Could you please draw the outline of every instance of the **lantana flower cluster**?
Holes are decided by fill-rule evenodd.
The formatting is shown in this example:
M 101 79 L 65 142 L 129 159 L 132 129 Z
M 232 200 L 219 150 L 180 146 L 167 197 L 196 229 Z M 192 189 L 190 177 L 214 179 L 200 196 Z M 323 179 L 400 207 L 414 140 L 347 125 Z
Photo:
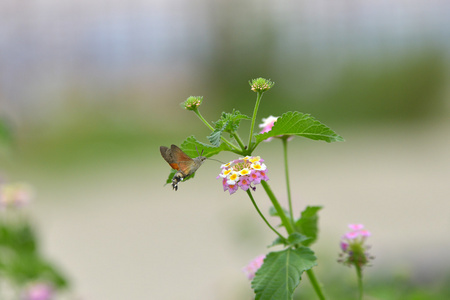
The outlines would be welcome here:
M 341 250 L 344 251 L 340 254 L 340 258 L 338 261 L 344 264 L 349 266 L 354 265 L 359 268 L 361 268 L 369 263 L 369 259 L 370 260 L 374 258 L 368 254 L 369 246 L 365 244 L 367 238 L 371 235 L 370 231 L 364 229 L 364 224 L 349 224 L 348 226 L 351 230 L 342 236 L 340 244 Z
M 246 157 L 237 159 L 230 162 L 221 166 L 222 171 L 217 178 L 222 178 L 222 182 L 224 191 L 228 190 L 230 194 L 234 193 L 240 188 L 246 192 L 249 188 L 255 189 L 254 185 L 259 183 L 263 180 L 268 181 L 269 179 L 267 176 L 267 168 L 262 159 L 258 156 L 246 156 Z

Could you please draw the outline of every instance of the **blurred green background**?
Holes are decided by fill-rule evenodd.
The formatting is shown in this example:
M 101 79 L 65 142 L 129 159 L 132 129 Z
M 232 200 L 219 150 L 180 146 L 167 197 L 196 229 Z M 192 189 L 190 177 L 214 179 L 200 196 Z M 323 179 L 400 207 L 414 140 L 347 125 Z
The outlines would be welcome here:
M 314 249 L 319 257 L 317 272 L 326 289 L 345 295 L 356 293 L 353 270 L 336 265 L 339 241 L 348 223 L 364 223 L 370 231 L 374 266 L 366 269 L 367 293 L 372 299 L 442 299 L 449 280 L 448 237 L 450 200 L 450 83 L 450 4 L 446 1 L 296 1 L 118 1 L 43 1 L 33 2 L 2 1 L 0 7 L 0 116 L 13 131 L 12 143 L 1 144 L 1 172 L 9 181 L 28 181 L 37 190 L 37 199 L 31 206 L 46 252 L 70 275 L 75 291 L 84 299 L 251 299 L 252 292 L 240 268 L 267 249 L 273 238 L 242 192 L 229 197 L 216 179 L 219 163 L 206 161 L 193 181 L 181 184 L 178 193 L 163 185 L 170 169 L 157 150 L 160 145 L 180 144 L 190 134 L 205 142 L 208 131 L 195 116 L 178 105 L 192 94 L 205 96 L 201 110 L 208 122 L 218 120 L 220 113 L 235 108 L 251 116 L 255 98 L 247 81 L 260 76 L 272 79 L 277 84 L 264 96 L 257 119 L 293 110 L 311 114 L 347 139 L 344 143 L 329 144 L 296 138 L 290 145 L 292 183 L 296 209 L 300 211 L 307 205 L 323 205 L 320 240 Z M 263 143 L 258 150 L 269 166 L 272 187 L 285 204 L 285 193 L 280 142 Z M 264 192 L 257 190 L 257 200 L 265 212 L 270 206 Z M 225 162 L 235 157 L 225 153 L 217 158 Z M 244 139 L 248 123 L 242 125 Z

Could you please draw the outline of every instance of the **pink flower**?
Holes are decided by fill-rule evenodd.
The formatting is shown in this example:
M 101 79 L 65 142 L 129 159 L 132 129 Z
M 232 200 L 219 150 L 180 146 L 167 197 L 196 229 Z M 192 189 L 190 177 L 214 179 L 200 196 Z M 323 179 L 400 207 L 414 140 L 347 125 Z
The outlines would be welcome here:
M 258 270 L 262 265 L 264 261 L 265 257 L 265 255 L 260 255 L 254 259 L 245 267 L 242 270 L 246 275 L 249 280 L 252 280 L 255 276 L 255 275 Z
M 358 237 L 359 236 L 359 232 L 357 231 L 351 231 L 353 232 L 349 232 L 344 235 L 344 238 L 351 240 L 352 240 Z
M 349 224 L 348 226 L 350 229 L 355 231 L 360 230 L 364 228 L 364 225 L 362 224 Z
M 368 237 L 372 234 L 367 230 L 361 230 L 360 229 L 359 234 L 364 237 Z
M 369 247 L 365 244 L 366 240 L 371 234 L 368 230 L 362 229 L 364 228 L 363 224 L 350 224 L 348 227 L 352 230 L 344 234 L 340 242 L 340 247 L 342 251 L 340 255 L 341 258 L 337 261 L 349 266 L 354 265 L 361 268 L 369 263 L 369 260 L 373 259 L 368 252 Z
M 263 123 L 258 125 L 260 126 L 258 127 L 263 128 L 261 132 L 259 133 L 264 133 L 269 132 L 272 128 L 275 122 L 277 121 L 278 117 L 275 117 L 271 115 L 267 118 L 263 118 L 262 121 Z M 271 141 L 273 138 L 274 137 L 270 137 L 264 141 L 268 142 Z
M 49 300 L 51 299 L 53 294 L 53 290 L 51 286 L 47 284 L 43 283 L 34 283 L 27 288 L 23 295 L 23 299 L 26 300 Z
M 263 123 L 258 126 L 261 128 L 263 128 L 261 132 L 259 133 L 262 133 L 269 132 L 272 128 L 275 122 L 277 121 L 278 117 L 275 117 L 271 115 L 267 118 L 263 118 L 262 121 Z

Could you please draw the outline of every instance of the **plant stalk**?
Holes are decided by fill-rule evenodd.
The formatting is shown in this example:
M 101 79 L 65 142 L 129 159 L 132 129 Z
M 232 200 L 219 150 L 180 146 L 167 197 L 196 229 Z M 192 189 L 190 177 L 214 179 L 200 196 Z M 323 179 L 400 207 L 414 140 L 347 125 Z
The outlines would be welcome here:
M 251 152 L 253 149 L 252 144 L 251 144 L 253 137 L 254 127 L 256 119 L 256 117 L 258 109 L 263 93 L 261 92 L 257 92 L 257 97 L 253 113 L 251 126 L 250 130 L 250 134 L 248 142 L 248 146 Z
M 288 137 L 283 137 L 282 139 L 284 155 L 285 172 L 288 201 L 290 217 L 292 226 L 295 227 L 294 225 L 294 221 L 293 208 L 291 194 L 290 185 L 288 165 L 288 156 L 287 152 L 288 140 L 287 142 Z
M 313 270 L 311 269 L 310 269 L 306 271 L 308 277 L 319 299 L 324 300 L 326 299 L 324 295 L 321 287 L 316 278 Z
M 248 188 L 247 193 L 251 200 L 255 208 L 260 216 L 271 230 L 276 234 L 283 240 L 285 240 L 285 236 L 284 238 L 274 227 L 273 228 L 264 216 L 257 205 L 251 193 L 250 188 L 249 190 Z
M 358 282 L 359 298 L 357 299 L 362 300 L 363 298 L 363 287 L 362 272 L 361 267 L 356 264 L 355 264 L 357 275 Z
M 266 181 L 262 180 L 261 183 L 267 194 L 278 214 L 281 220 L 282 224 L 286 229 L 288 234 L 292 234 L 295 230 L 291 223 L 286 216 L 284 211 L 273 193 L 270 187 L 267 183 Z
M 242 140 L 239 135 L 235 130 L 232 134 L 232 136 L 236 141 L 239 145 L 241 147 L 242 151 L 246 151 L 246 146 L 244 145 Z

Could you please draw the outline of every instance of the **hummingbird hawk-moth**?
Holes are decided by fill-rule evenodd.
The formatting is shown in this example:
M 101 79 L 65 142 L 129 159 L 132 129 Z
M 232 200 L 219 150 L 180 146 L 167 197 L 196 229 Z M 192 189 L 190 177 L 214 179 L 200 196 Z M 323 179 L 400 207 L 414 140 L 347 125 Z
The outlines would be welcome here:
M 170 148 L 163 146 L 160 147 L 160 151 L 162 156 L 173 169 L 178 171 L 174 175 L 172 179 L 172 187 L 176 192 L 178 188 L 178 183 L 196 172 L 196 171 L 202 164 L 207 158 L 200 155 L 194 159 L 190 157 L 185 153 L 176 145 L 172 144 Z

